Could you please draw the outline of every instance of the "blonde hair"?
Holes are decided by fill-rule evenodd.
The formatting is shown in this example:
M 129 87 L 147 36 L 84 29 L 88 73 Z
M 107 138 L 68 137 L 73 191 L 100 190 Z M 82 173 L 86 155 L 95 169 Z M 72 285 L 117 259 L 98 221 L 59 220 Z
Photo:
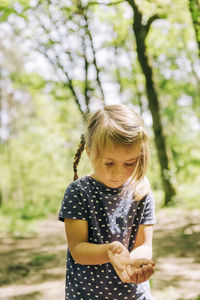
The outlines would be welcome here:
M 114 144 L 127 145 L 141 144 L 141 152 L 139 157 L 129 185 L 131 185 L 134 189 L 134 198 L 137 202 L 144 197 L 149 191 L 149 185 L 145 175 L 147 171 L 149 163 L 149 156 L 148 135 L 141 118 L 133 109 L 124 105 L 108 105 L 89 115 L 87 124 L 87 128 L 84 142 L 90 153 L 91 160 L 94 162 L 103 152 L 106 148 Z M 80 151 L 80 147 L 84 148 L 82 141 L 77 152 L 81 155 Z M 76 176 L 75 180 L 78 177 L 76 172 Z M 77 160 L 77 153 L 75 157 Z

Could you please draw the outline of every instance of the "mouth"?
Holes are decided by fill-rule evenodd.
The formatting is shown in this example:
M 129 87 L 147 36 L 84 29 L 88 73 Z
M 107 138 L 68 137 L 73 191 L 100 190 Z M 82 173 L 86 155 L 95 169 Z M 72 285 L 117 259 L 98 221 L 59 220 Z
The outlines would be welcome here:
M 118 180 L 111 180 L 112 183 L 117 183 L 117 184 L 122 182 Z

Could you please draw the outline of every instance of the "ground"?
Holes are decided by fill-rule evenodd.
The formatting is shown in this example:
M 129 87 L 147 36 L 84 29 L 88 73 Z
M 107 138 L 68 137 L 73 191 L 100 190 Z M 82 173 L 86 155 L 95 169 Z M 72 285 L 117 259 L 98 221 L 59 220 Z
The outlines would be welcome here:
M 49 219 L 37 222 L 37 226 L 34 233 L 21 237 L 14 237 L 3 234 L 0 235 L 0 299 L 11 300 L 59 300 L 64 299 L 65 264 L 67 243 L 66 243 L 63 224 L 57 220 L 55 215 Z M 154 259 L 156 263 L 156 270 L 151 280 L 151 289 L 154 296 L 155 300 L 200 300 L 200 283 L 199 285 L 200 272 L 200 210 L 187 211 L 178 209 L 162 209 L 157 215 L 158 222 L 155 226 L 154 241 Z

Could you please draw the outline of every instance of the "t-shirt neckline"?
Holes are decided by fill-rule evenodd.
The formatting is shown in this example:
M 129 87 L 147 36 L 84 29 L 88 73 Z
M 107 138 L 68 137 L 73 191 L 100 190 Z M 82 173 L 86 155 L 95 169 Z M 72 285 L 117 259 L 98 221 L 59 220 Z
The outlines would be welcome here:
M 122 191 L 123 187 L 128 183 L 126 181 L 122 186 L 115 188 L 110 187 L 99 181 L 90 175 L 85 176 L 92 180 L 96 183 L 102 188 L 107 191 L 118 192 Z

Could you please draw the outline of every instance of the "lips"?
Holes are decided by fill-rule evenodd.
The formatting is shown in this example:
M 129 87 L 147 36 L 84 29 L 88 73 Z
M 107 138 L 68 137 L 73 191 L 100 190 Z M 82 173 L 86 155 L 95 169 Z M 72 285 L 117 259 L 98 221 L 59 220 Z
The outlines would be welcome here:
M 119 184 L 121 183 L 121 181 L 115 180 L 111 180 L 112 183 Z

